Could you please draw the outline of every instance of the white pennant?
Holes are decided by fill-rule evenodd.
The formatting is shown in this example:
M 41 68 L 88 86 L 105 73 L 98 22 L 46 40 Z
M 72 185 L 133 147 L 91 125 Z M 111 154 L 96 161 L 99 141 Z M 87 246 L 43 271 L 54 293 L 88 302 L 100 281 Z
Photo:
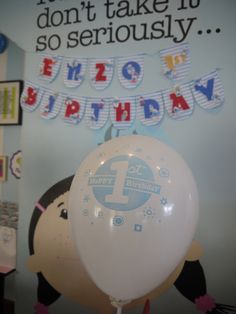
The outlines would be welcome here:
M 199 106 L 206 110 L 213 110 L 223 105 L 224 101 L 224 89 L 220 79 L 216 70 L 213 72 L 208 74 L 195 81 L 193 84 L 192 89 L 193 94 L 196 101 Z
M 144 72 L 144 55 L 135 55 L 137 56 L 122 57 L 118 58 L 118 75 L 121 85 L 126 88 L 129 89 L 137 87 L 141 82 L 143 78 Z
M 115 128 L 122 129 L 126 129 L 130 127 L 134 122 L 135 121 L 136 109 L 136 104 L 134 95 L 129 97 L 122 97 L 113 99 L 113 100 L 110 106 L 110 117 L 113 124 Z
M 51 119 L 56 117 L 59 113 L 61 108 L 62 100 L 62 95 L 58 92 L 53 91 L 48 89 L 45 89 L 45 91 L 41 101 L 40 108 L 40 114 L 42 118 L 47 119 Z
M 85 110 L 86 98 L 84 97 L 75 96 L 67 95 L 62 95 L 62 102 L 61 115 L 64 122 L 72 124 L 78 124 L 82 119 L 84 115 Z
M 33 111 L 39 106 L 41 99 L 43 95 L 44 89 L 41 88 L 35 84 L 32 83 L 28 81 L 26 81 L 24 87 L 24 89 L 21 96 L 21 106 L 23 110 L 28 111 Z
M 164 49 L 159 52 L 162 64 L 163 72 L 164 75 L 170 80 L 175 82 L 178 81 L 185 79 L 189 72 L 190 68 L 190 53 L 189 44 L 185 43 L 187 44 L 183 44 L 175 46 L 170 48 Z
M 84 80 L 85 76 L 86 69 L 87 63 L 87 59 L 83 58 L 66 58 L 64 59 L 63 68 L 63 72 L 64 82 L 65 86 L 70 87 L 77 87 L 81 85 Z
M 185 84 L 180 86 L 176 86 L 174 89 L 170 89 L 162 91 L 163 94 L 164 104 L 167 112 L 170 117 L 176 120 L 183 120 L 189 117 L 190 117 L 193 112 L 194 108 L 194 102 L 189 82 Z
M 86 115 L 86 122 L 89 128 L 94 129 L 98 129 L 104 126 L 108 119 L 109 114 L 110 100 L 107 98 L 105 99 L 97 97 L 99 98 L 89 98 L 87 99 L 86 110 L 85 117 Z
M 59 72 L 62 61 L 62 57 L 61 56 L 42 54 L 41 56 L 39 74 L 39 79 L 43 80 L 47 82 L 51 82 L 55 79 Z
M 153 93 L 137 96 L 137 112 L 139 119 L 144 125 L 149 126 L 155 125 L 159 124 L 162 120 L 164 115 L 164 106 L 163 101 L 162 92 L 155 92 Z
M 99 90 L 103 90 L 110 85 L 111 82 L 113 77 L 114 69 L 114 58 L 105 58 L 103 59 L 91 59 L 90 64 L 90 78 L 91 84 L 95 89 Z

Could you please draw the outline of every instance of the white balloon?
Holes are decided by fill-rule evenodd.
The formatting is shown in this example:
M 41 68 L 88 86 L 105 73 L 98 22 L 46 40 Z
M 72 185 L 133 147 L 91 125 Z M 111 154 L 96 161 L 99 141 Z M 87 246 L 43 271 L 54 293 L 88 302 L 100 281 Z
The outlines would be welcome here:
M 73 180 L 69 197 L 70 219 L 73 236 L 78 252 L 89 274 L 97 286 L 104 292 L 114 298 L 124 300 L 134 299 L 144 295 L 162 283 L 177 266 L 184 257 L 193 239 L 198 219 L 198 195 L 195 181 L 191 172 L 185 161 L 172 149 L 155 138 L 137 135 L 130 135 L 113 139 L 103 144 L 88 155 L 77 171 Z

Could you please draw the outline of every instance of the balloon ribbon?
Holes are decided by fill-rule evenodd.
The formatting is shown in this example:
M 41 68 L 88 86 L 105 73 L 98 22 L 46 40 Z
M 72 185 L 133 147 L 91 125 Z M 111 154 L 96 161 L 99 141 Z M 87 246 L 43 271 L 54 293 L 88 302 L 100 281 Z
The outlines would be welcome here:
M 150 301 L 151 300 L 147 299 L 144 306 L 143 313 L 141 314 L 150 314 Z

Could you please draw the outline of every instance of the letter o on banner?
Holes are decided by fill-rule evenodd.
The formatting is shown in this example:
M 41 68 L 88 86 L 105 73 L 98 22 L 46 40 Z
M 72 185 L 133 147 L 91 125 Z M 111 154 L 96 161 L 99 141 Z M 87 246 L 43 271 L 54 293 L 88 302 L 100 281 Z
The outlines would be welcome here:
M 124 77 L 128 80 L 132 80 L 134 77 L 134 75 L 139 76 L 140 72 L 141 72 L 141 68 L 139 64 L 137 62 L 131 61 L 129 62 L 128 62 L 123 66 L 122 73 Z

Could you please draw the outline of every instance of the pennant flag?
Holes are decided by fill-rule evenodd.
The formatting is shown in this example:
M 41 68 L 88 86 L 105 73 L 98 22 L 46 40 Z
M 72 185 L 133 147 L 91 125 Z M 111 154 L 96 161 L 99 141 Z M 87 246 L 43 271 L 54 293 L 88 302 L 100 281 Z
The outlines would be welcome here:
M 115 128 L 120 129 L 126 129 L 130 127 L 133 123 L 135 119 L 136 109 L 136 104 L 135 97 L 129 96 L 131 97 L 122 97 L 113 99 L 113 100 L 110 105 L 110 117 L 113 124 Z
M 224 101 L 224 89 L 220 79 L 218 75 L 217 71 L 215 71 L 211 73 L 200 78 L 200 79 L 196 80 L 192 86 L 192 91 L 195 99 L 198 105 L 204 109 L 209 110 L 215 109 L 223 105 Z
M 104 59 L 91 59 L 90 64 L 90 75 L 91 85 L 97 90 L 103 90 L 107 87 L 108 87 L 112 80 L 114 71 L 114 58 L 108 58 Z
M 87 59 L 83 58 L 65 58 L 64 61 L 63 71 L 64 83 L 67 87 L 76 87 L 80 86 L 84 79 L 86 70 L 87 63 Z
M 175 87 L 174 91 L 170 89 L 163 91 L 162 91 L 164 102 L 165 107 L 168 114 L 171 118 L 178 120 L 182 120 L 188 118 L 193 113 L 194 107 L 194 102 L 191 90 L 190 84 L 186 82 L 186 84 L 179 86 Z
M 163 71 L 163 72 L 166 77 L 167 78 L 172 81 L 179 81 L 185 79 L 189 72 L 190 68 L 190 53 L 189 44 L 182 44 L 177 46 L 161 50 L 159 53 L 160 55 Z
M 153 93 L 140 96 L 137 96 L 137 114 L 140 120 L 144 125 L 149 126 L 156 125 L 160 123 L 164 115 L 164 107 L 162 95 L 162 92 L 157 92 Z
M 51 119 L 56 117 L 60 111 L 62 102 L 62 97 L 60 93 L 47 89 L 45 89 L 44 94 L 41 101 L 40 108 L 40 114 L 42 118 L 47 119 Z
M 33 111 L 37 108 L 40 103 L 44 90 L 38 86 L 30 82 L 26 81 L 24 87 L 24 89 L 21 96 L 21 107 L 26 111 Z
M 137 87 L 141 82 L 143 78 L 144 72 L 144 55 L 135 55 L 137 56 L 123 57 L 118 58 L 118 75 L 120 82 L 122 86 L 128 89 Z
M 101 98 L 88 98 L 87 101 L 85 117 L 86 117 L 86 122 L 89 128 L 94 129 L 98 129 L 104 126 L 108 119 L 109 113 L 110 101 L 112 101 L 108 98 L 105 99 Z
M 39 78 L 47 82 L 52 82 L 56 77 L 59 72 L 60 67 L 62 62 L 62 57 L 60 56 L 54 56 L 43 54 L 41 56 L 40 65 Z
M 62 106 L 61 113 L 63 121 L 64 121 L 71 124 L 78 124 L 82 119 L 84 115 L 85 109 L 86 98 L 84 97 L 71 96 L 67 95 L 62 95 Z

